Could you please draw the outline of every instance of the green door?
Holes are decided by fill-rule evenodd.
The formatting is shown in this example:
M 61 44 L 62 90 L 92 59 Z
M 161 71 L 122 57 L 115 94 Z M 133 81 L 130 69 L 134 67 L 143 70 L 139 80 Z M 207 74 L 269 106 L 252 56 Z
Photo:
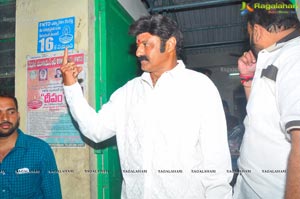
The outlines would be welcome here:
M 103 103 L 107 102 L 110 96 L 114 91 L 136 75 L 137 69 L 137 61 L 130 47 L 135 43 L 134 38 L 128 35 L 128 29 L 133 20 L 129 15 L 117 1 L 118 0 L 95 0 L 95 15 L 96 19 L 95 24 L 95 85 L 96 109 L 99 109 Z M 105 199 L 115 199 L 120 198 L 122 177 L 115 137 L 100 144 L 100 149 L 96 150 L 98 169 L 104 171 L 104 172 L 98 174 L 98 198 Z

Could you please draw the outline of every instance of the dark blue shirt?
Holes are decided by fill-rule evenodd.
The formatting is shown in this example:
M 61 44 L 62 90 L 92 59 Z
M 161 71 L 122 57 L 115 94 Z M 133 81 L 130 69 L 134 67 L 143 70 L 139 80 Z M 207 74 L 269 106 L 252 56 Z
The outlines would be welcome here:
M 62 199 L 59 177 L 55 159 L 52 149 L 47 143 L 40 139 L 29 135 L 25 135 L 19 128 L 18 133 L 18 137 L 15 146 L 8 154 L 0 164 L 0 198 L 3 199 Z

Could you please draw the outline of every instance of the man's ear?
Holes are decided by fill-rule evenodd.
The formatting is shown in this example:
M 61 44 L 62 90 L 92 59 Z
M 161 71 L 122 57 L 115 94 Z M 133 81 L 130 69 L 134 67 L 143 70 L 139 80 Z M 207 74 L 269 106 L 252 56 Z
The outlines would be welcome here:
M 260 25 L 256 24 L 254 24 L 253 29 L 253 34 L 254 42 L 257 43 L 260 41 L 263 36 L 264 32 L 265 29 Z
M 170 52 L 175 50 L 176 52 L 176 46 L 177 42 L 176 38 L 172 36 L 172 37 L 169 38 L 166 42 L 166 52 Z

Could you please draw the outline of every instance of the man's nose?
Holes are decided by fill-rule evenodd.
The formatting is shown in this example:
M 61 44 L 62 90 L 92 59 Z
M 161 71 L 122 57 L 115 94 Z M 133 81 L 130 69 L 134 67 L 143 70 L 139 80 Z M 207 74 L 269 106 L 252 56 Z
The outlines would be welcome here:
M 8 114 L 6 113 L 0 113 L 0 122 L 5 121 L 9 120 L 8 119 Z
M 142 45 L 138 45 L 137 48 L 136 52 L 136 56 L 139 57 L 143 55 L 144 55 L 144 49 Z

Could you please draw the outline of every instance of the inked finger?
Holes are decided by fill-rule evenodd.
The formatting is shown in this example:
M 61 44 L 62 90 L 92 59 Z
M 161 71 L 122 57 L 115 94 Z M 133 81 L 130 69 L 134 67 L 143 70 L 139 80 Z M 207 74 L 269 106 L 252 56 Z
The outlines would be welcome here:
M 62 65 L 66 65 L 68 62 L 68 48 L 65 48 L 64 52 Z

